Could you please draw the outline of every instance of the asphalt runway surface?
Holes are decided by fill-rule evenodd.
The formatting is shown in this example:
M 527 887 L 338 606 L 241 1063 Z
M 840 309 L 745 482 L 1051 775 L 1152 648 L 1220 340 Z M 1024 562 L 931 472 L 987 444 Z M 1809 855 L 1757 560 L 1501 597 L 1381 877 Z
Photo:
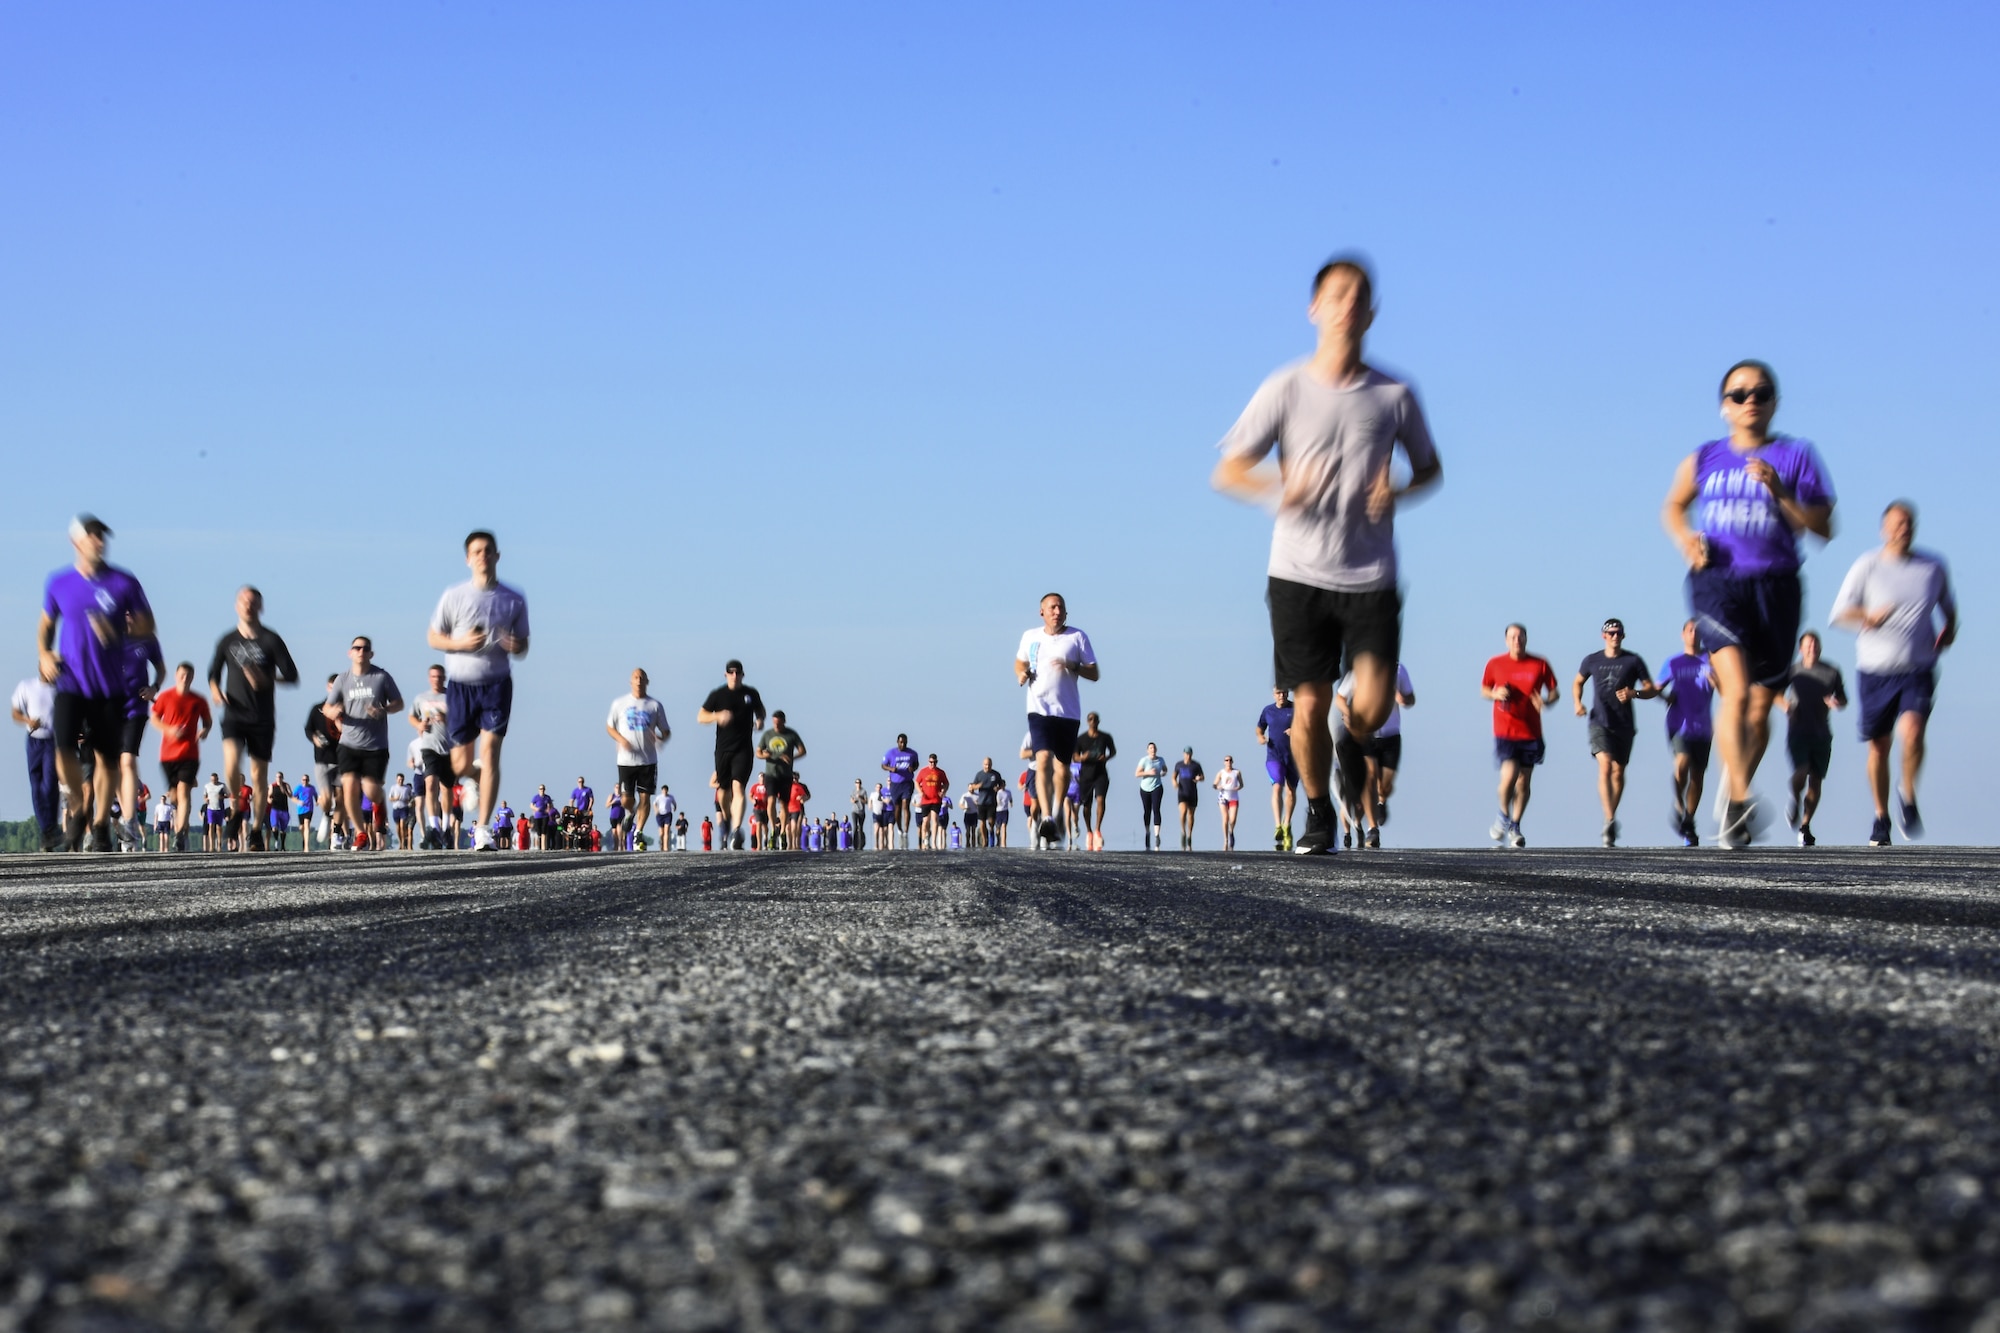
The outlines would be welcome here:
M 1161 855 L 1157 854 L 1 857 L 0 1328 L 901 1328 L 2000 1329 L 2000 853 L 1898 850 Z

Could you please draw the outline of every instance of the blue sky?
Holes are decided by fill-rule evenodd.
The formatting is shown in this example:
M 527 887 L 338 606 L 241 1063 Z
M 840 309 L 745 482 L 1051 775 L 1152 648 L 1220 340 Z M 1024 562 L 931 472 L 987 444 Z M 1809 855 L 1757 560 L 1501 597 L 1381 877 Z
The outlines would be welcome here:
M 1678 458 L 1717 433 L 1714 381 L 1740 355 L 1772 360 L 1786 391 L 1778 425 L 1819 443 L 1842 499 L 1837 538 L 1807 560 L 1813 623 L 1893 495 L 1920 502 L 1920 541 L 1952 559 L 1967 625 L 1945 668 L 1924 805 L 1937 839 L 1991 843 L 1995 824 L 1978 792 L 2000 707 L 1973 679 L 1995 650 L 1984 609 L 1997 565 L 1980 513 L 1992 492 L 1996 157 L 1991 7 L 1248 6 L 720 7 L 372 6 L 14 7 L 0 17 L 0 450 L 15 481 L 0 517 L 0 612 L 25 675 L 42 577 L 65 560 L 64 519 L 88 507 L 119 529 L 113 555 L 147 583 L 170 657 L 205 661 L 239 583 L 255 581 L 305 670 L 323 677 L 358 631 L 408 688 L 422 681 L 424 623 L 472 525 L 500 532 L 504 575 L 530 594 L 537 637 L 520 671 L 506 795 L 611 772 L 602 718 L 632 665 L 647 665 L 677 733 L 664 770 L 677 791 L 698 791 L 710 766 L 693 710 L 732 654 L 807 740 L 805 774 L 825 805 L 902 730 L 960 777 L 1018 743 L 1022 702 L 1008 663 L 1041 591 L 1059 587 L 1099 648 L 1105 679 L 1086 693 L 1133 762 L 1147 740 L 1258 769 L 1251 733 L 1270 670 L 1262 588 L 1269 520 L 1208 490 L 1214 445 L 1265 373 L 1310 348 L 1305 286 L 1328 252 L 1360 247 L 1379 267 L 1372 361 L 1416 383 L 1447 466 L 1443 490 L 1398 522 L 1408 600 L 1405 657 L 1416 681 L 1392 843 L 1483 844 L 1493 779 L 1479 669 L 1516 618 L 1566 681 L 1610 613 L 1651 663 L 1676 651 L 1681 576 L 1656 512 Z M 1537 844 L 1595 841 L 1598 819 L 1582 721 L 1557 712 L 1527 831 Z M 1627 836 L 1663 841 L 1667 755 L 1654 712 L 1635 752 Z M 1859 748 L 1841 725 L 1822 839 L 1866 837 Z M 1138 797 L 1122 765 L 1111 837 L 1136 845 Z M 0 817 L 28 812 L 20 764 L 0 764 Z M 1246 845 L 1261 842 L 1262 778 L 1247 792 Z

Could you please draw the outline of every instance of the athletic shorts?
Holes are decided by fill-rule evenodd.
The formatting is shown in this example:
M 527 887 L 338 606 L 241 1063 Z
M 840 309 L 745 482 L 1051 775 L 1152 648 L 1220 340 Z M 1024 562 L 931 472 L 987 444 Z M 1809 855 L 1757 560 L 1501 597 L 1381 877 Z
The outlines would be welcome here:
M 1299 777 L 1295 761 L 1289 752 L 1282 755 L 1274 755 L 1267 752 L 1266 769 L 1269 779 L 1274 786 L 1281 783 L 1288 788 L 1296 787 L 1299 781 Z
M 918 803 L 917 810 L 920 818 L 930 818 L 938 814 L 941 809 L 941 803 Z
M 1881 674 L 1856 671 L 1859 737 L 1864 741 L 1878 740 L 1891 734 L 1898 718 L 1906 712 L 1927 720 L 1932 710 L 1936 676 L 1933 670 Z
M 892 817 L 891 810 L 886 807 L 874 816 L 874 821 L 877 826 L 886 826 L 890 824 Z
M 665 830 L 672 820 L 672 815 L 657 815 L 655 818 L 656 824 L 660 829 Z
M 1402 737 L 1399 733 L 1388 736 L 1377 735 L 1362 743 L 1361 747 L 1365 756 L 1374 760 L 1380 769 L 1391 771 L 1399 769 Z
M 1543 763 L 1545 755 L 1545 741 L 1541 739 L 1521 740 L 1496 737 L 1494 747 L 1496 767 L 1511 762 L 1524 767 L 1538 766 Z
M 1708 650 L 1730 646 L 1742 652 L 1750 682 L 1773 689 L 1782 689 L 1791 667 L 1801 612 L 1801 582 L 1796 570 L 1748 577 L 1732 577 L 1720 569 L 1691 570 L 1686 583 L 1688 606 Z
M 1199 788 L 1192 786 L 1177 786 L 1177 804 L 1190 807 L 1198 805 L 1199 795 Z
M 224 821 L 225 817 L 223 811 L 211 809 L 204 809 L 203 813 L 204 823 L 211 827 L 220 826 Z
M 426 777 L 449 783 L 455 778 L 450 751 L 421 750 L 422 771 Z
M 1803 771 L 1816 780 L 1823 780 L 1829 770 L 1832 747 L 1831 731 L 1820 734 L 1807 733 L 1800 730 L 1788 730 L 1786 741 L 1787 752 L 1795 773 Z
M 1628 765 L 1636 733 L 1621 733 L 1593 724 L 1589 729 L 1589 744 L 1591 755 L 1608 755 L 1613 762 L 1622 765 Z
M 716 751 L 714 757 L 715 775 L 723 793 L 727 795 L 732 783 L 741 783 L 746 789 L 750 784 L 754 763 L 754 755 L 748 747 Z
M 1705 773 L 1709 765 L 1712 752 L 1713 738 L 1695 737 L 1683 734 L 1669 737 L 1671 753 L 1688 756 L 1692 772 Z
M 225 741 L 232 740 L 239 742 L 252 759 L 268 763 L 272 758 L 275 734 L 275 724 L 233 721 L 225 716 L 220 728 Z
M 1085 763 L 1079 771 L 1078 788 L 1081 798 L 1086 799 L 1092 796 L 1107 796 L 1110 786 L 1107 769 L 1101 764 Z
M 53 708 L 52 735 L 58 751 L 75 750 L 80 742 L 87 743 L 92 751 L 108 754 L 121 754 L 126 727 L 128 700 L 124 698 L 94 698 L 66 692 L 57 692 Z
M 120 732 L 119 753 L 137 756 L 141 751 L 148 723 L 146 716 L 126 718 Z
M 1218 794 L 1219 803 L 1228 806 L 1236 806 L 1239 802 L 1240 792 L 1226 792 Z
M 1009 822 L 1010 810 L 996 810 L 990 817 L 997 826 L 1006 827 Z
M 893 781 L 888 785 L 888 799 L 891 806 L 898 804 L 908 805 L 915 800 L 915 790 L 913 782 L 900 783 Z
M 343 745 L 340 749 L 339 773 L 343 778 L 348 775 L 355 775 L 365 780 L 381 781 L 386 774 L 389 760 L 389 750 L 368 750 Z
M 1270 576 L 1266 589 L 1272 630 L 1275 686 L 1290 690 L 1301 684 L 1337 682 L 1357 655 L 1366 654 L 1393 665 L 1400 656 L 1401 593 L 1394 587 L 1362 592 L 1331 591 Z
M 290 816 L 287 812 L 272 810 L 269 814 L 269 825 L 271 829 L 282 832 L 288 830 L 290 823 Z
M 511 712 L 512 680 L 510 676 L 478 683 L 447 682 L 447 711 L 446 738 L 454 747 L 469 744 L 483 732 L 505 737 Z
M 793 785 L 792 777 L 786 775 L 779 775 L 767 770 L 762 778 L 767 801 L 776 800 L 782 809 L 789 801 Z
M 1076 739 L 1081 729 L 1081 720 L 1032 713 L 1027 715 L 1030 751 L 1038 754 L 1046 751 L 1058 756 L 1064 767 L 1074 758 Z
M 617 781 L 620 788 L 630 787 L 636 791 L 651 794 L 657 790 L 657 763 L 633 766 L 617 765 Z
M 161 768 L 166 788 L 171 790 L 184 783 L 193 786 L 198 782 L 198 758 L 182 760 L 161 762 Z

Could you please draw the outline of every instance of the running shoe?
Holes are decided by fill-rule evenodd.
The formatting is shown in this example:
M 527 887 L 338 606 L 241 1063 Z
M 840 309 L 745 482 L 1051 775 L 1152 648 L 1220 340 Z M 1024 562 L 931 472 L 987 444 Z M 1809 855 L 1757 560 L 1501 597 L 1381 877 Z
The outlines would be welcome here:
M 107 821 L 94 826 L 91 832 L 91 851 L 102 853 L 109 853 L 116 850 L 110 822 Z
M 1751 813 L 1753 802 L 1726 802 L 1724 816 L 1718 834 L 1718 842 L 1723 848 L 1733 850 L 1749 847 L 1752 840 Z
M 1889 818 L 1885 815 L 1876 817 L 1873 824 L 1868 844 L 1873 847 L 1890 847 L 1893 841 Z
M 1915 802 L 1904 801 L 1899 797 L 1898 805 L 1899 827 L 1906 841 L 1916 841 L 1924 838 L 1924 827 Z
M 1291 827 L 1287 826 L 1282 831 L 1283 837 L 1281 850 L 1287 852 L 1293 851 L 1295 844 Z
M 1274 826 L 1274 850 L 1280 852 L 1286 851 L 1286 830 L 1281 826 Z
M 1351 826 L 1344 826 L 1342 833 L 1342 844 L 1344 848 L 1351 849 L 1354 845 L 1353 834 Z
M 1801 824 L 1798 831 L 1798 845 L 1803 848 L 1811 847 L 1816 845 L 1816 839 L 1811 830 L 1809 824 Z
M 1496 842 L 1505 842 L 1511 830 L 1511 820 L 1502 812 L 1496 819 L 1489 830 L 1489 838 Z
M 1378 799 L 1373 806 L 1373 812 L 1375 826 L 1384 826 L 1389 820 L 1389 812 L 1386 801 Z
M 1308 801 L 1306 827 L 1294 842 L 1292 853 L 1302 855 L 1332 854 L 1337 850 L 1333 836 L 1337 818 L 1330 800 L 1323 798 L 1317 801 Z
M 249 849 L 254 852 L 262 852 L 267 850 L 265 835 L 261 828 L 251 830 L 249 837 Z
M 351 849 L 357 851 L 366 850 L 369 844 L 369 833 L 365 830 L 357 830 L 350 845 Z
M 1601 838 L 1602 846 L 1608 849 L 1616 847 L 1619 830 L 1619 826 L 1617 820 L 1608 820 L 1604 825 Z
M 1368 849 L 1379 849 L 1381 845 L 1379 827 L 1370 827 L 1367 832 L 1364 845 Z
M 1047 846 L 1052 849 L 1062 841 L 1062 831 L 1056 820 L 1052 818 L 1041 821 L 1039 836 Z
M 1527 845 L 1525 838 L 1518 826 L 1514 825 L 1511 829 L 1507 846 L 1516 849 L 1525 849 Z
M 1785 818 L 1788 828 L 1799 829 L 1802 809 L 1800 793 L 1794 789 L 1788 796 L 1785 811 Z
M 740 829 L 733 834 L 733 848 L 737 851 L 742 851 L 745 847 L 745 833 Z

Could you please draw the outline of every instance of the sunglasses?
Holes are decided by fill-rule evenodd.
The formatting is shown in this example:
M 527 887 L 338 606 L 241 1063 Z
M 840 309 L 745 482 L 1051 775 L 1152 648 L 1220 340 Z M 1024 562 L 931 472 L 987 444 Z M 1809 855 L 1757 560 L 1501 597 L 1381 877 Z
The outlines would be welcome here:
M 368 652 L 372 650 L 366 645 L 356 644 L 350 646 L 350 652 Z
M 1753 388 L 1731 390 L 1722 395 L 1729 401 L 1739 405 L 1750 401 L 1762 406 L 1771 402 L 1776 398 L 1775 390 L 1768 384 L 1761 384 Z

